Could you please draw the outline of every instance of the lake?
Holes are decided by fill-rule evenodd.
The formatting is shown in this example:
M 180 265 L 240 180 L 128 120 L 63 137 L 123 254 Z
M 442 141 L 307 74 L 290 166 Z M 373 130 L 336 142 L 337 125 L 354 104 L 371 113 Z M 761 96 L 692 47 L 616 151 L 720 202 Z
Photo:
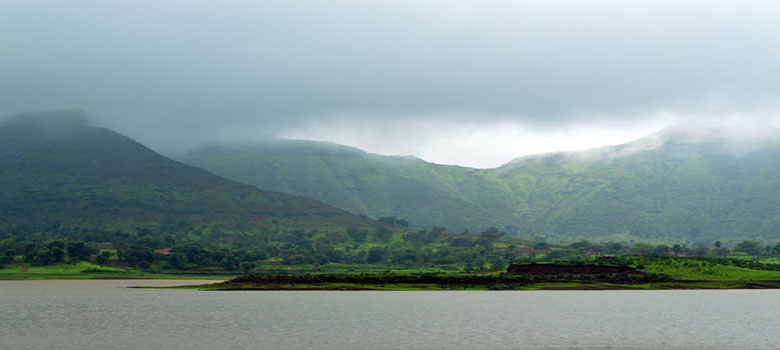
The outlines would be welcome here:
M 0 347 L 4 349 L 403 349 L 724 349 L 770 349 L 780 347 L 780 290 L 576 291 L 505 291 L 483 292 L 435 291 L 427 292 L 341 291 L 229 291 L 224 292 L 185 290 L 131 289 L 126 286 L 157 286 L 207 283 L 203 281 L 0 281 Z

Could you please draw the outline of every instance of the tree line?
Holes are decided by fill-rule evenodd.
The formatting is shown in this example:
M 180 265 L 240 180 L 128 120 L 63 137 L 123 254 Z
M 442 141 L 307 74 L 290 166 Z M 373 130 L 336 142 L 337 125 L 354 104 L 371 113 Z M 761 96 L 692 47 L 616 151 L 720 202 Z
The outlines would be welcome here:
M 489 228 L 478 234 L 450 234 L 442 227 L 434 227 L 429 230 L 411 230 L 405 221 L 389 217 L 382 219 L 385 224 L 374 227 L 349 227 L 340 232 L 321 232 L 314 230 L 263 232 L 253 235 L 227 235 L 216 229 L 206 232 L 169 231 L 160 233 L 149 229 L 140 229 L 135 232 L 126 232 L 119 230 L 93 230 L 79 229 L 70 233 L 82 239 L 58 238 L 61 233 L 37 232 L 28 235 L 8 234 L 0 242 L 0 266 L 16 262 L 38 265 L 85 261 L 101 264 L 120 262 L 144 269 L 173 270 L 194 270 L 213 269 L 248 272 L 263 267 L 307 264 L 315 267 L 330 264 L 417 267 L 437 267 L 470 271 L 487 270 L 503 270 L 512 261 L 576 261 L 604 255 L 660 255 L 727 256 L 734 254 L 757 256 L 780 256 L 780 243 L 773 246 L 763 245 L 756 241 L 743 241 L 730 248 L 718 241 L 711 247 L 638 243 L 596 243 L 581 241 L 566 245 L 556 245 L 543 242 L 530 243 L 507 237 L 496 228 Z M 110 243 L 114 249 L 101 251 L 97 243 Z M 235 240 L 227 243 L 227 237 Z

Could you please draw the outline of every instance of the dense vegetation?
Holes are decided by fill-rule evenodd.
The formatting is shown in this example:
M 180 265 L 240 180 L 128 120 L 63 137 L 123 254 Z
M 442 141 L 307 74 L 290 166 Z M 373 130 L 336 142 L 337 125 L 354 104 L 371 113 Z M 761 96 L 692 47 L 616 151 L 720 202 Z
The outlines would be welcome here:
M 510 189 L 487 171 L 465 168 L 432 164 L 412 157 L 392 157 L 373 155 L 353 148 L 327 143 L 304 141 L 280 141 L 253 144 L 235 145 L 216 145 L 204 147 L 178 158 L 182 162 L 204 168 L 232 180 L 282 192 L 311 197 L 357 214 L 363 214 L 374 218 L 392 216 L 406 219 L 416 227 L 444 226 L 457 232 L 467 228 L 476 233 L 494 224 L 503 224 L 505 212 L 513 208 L 522 208 L 522 203 L 509 197 Z
M 77 112 L 43 112 L 9 118 L 0 127 L 0 236 L 54 233 L 66 238 L 77 238 L 86 231 L 122 231 L 131 233 L 149 230 L 157 234 L 190 235 L 213 241 L 222 239 L 225 233 L 260 236 L 285 230 L 317 229 L 327 232 L 338 232 L 349 226 L 370 227 L 377 223 L 311 199 L 264 190 L 227 180 L 201 169 L 179 163 L 162 156 L 134 141 L 108 129 L 88 126 L 83 115 Z
M 276 274 L 255 274 L 239 277 L 226 282 L 195 287 L 213 290 L 277 290 L 300 289 L 304 290 L 361 289 L 388 290 L 438 290 L 442 289 L 473 290 L 592 289 L 685 289 L 698 288 L 717 289 L 740 288 L 780 288 L 780 265 L 765 264 L 754 261 L 732 258 L 661 256 L 623 256 L 598 257 L 575 263 L 565 262 L 534 264 L 515 264 L 512 271 L 473 274 L 445 271 L 370 272 L 324 273 L 288 275 Z
M 636 260 L 651 257 L 664 257 L 668 259 L 685 259 L 689 257 L 699 257 L 744 268 L 756 268 L 759 260 L 772 263 L 780 262 L 780 244 L 770 246 L 754 241 L 743 241 L 730 248 L 717 241 L 711 247 L 638 243 L 631 245 L 617 243 L 599 244 L 583 241 L 565 245 L 523 241 L 507 236 L 493 227 L 478 234 L 450 234 L 438 226 L 428 231 L 380 225 L 370 229 L 349 227 L 341 232 L 321 232 L 313 230 L 282 231 L 262 236 L 229 234 L 230 242 L 225 241 L 225 235 L 194 235 L 190 233 L 156 233 L 145 228 L 137 232 L 86 230 L 68 234 L 69 239 L 56 232 L 40 233 L 19 232 L 0 240 L 0 266 L 41 266 L 87 262 L 101 266 L 133 268 L 156 273 L 218 273 L 229 274 L 255 272 L 273 273 L 334 272 L 353 270 L 373 271 L 421 269 L 470 272 L 483 271 L 504 271 L 511 262 L 551 262 L 584 263 L 599 257 L 617 257 L 636 266 L 646 267 L 647 263 Z M 384 217 L 382 221 L 403 225 L 403 221 Z M 663 274 L 665 270 L 660 268 L 651 272 Z
M 467 229 L 477 232 L 493 224 L 510 234 L 529 239 L 571 242 L 579 240 L 672 242 L 699 245 L 718 240 L 735 244 L 743 239 L 776 240 L 780 227 L 780 210 L 777 199 L 780 195 L 780 148 L 775 141 L 731 143 L 715 137 L 692 137 L 687 130 L 672 129 L 629 144 L 581 152 L 560 153 L 521 158 L 497 169 L 474 169 L 433 164 L 409 157 L 388 157 L 369 154 L 356 149 L 327 143 L 300 141 L 281 141 L 239 145 L 215 145 L 198 149 L 181 158 L 184 162 L 205 168 L 230 179 L 264 188 L 311 197 L 350 211 L 372 217 L 391 216 L 403 217 L 416 227 L 445 226 L 456 231 Z
M 767 160 L 772 154 L 767 147 L 739 157 L 746 171 L 714 166 L 695 173 L 696 182 L 681 168 L 673 178 L 661 176 L 629 181 L 624 177 L 641 171 L 666 173 L 673 170 L 662 167 L 674 162 L 647 160 L 651 156 L 663 158 L 694 146 L 693 158 L 728 157 L 716 149 L 704 157 L 700 144 L 674 143 L 659 149 L 635 151 L 645 159 L 588 154 L 566 160 L 559 155 L 525 159 L 495 170 L 480 170 L 433 165 L 414 159 L 378 157 L 334 146 L 328 152 L 304 142 L 299 155 L 340 171 L 293 169 L 308 177 L 299 188 L 319 178 L 325 193 L 346 183 L 357 186 L 341 194 L 354 197 L 362 187 L 387 203 L 405 203 L 411 216 L 485 223 L 487 228 L 476 230 L 417 229 L 421 225 L 405 217 L 385 215 L 375 221 L 305 198 L 268 191 L 226 180 L 208 172 L 170 160 L 113 131 L 89 126 L 79 112 L 34 114 L 10 119 L 0 126 L 0 268 L 16 276 L 30 269 L 53 275 L 62 270 L 72 275 L 135 272 L 152 273 L 266 274 L 363 272 L 375 274 L 389 270 L 461 273 L 504 270 L 511 262 L 550 262 L 585 263 L 599 257 L 618 257 L 610 262 L 641 268 L 647 273 L 685 279 L 729 281 L 750 276 L 763 280 L 776 277 L 774 263 L 780 261 L 780 246 L 766 230 L 777 225 L 772 207 L 774 186 L 772 166 L 759 171 L 750 166 L 772 164 Z M 658 203 L 655 211 L 634 213 L 640 201 L 664 202 L 671 190 L 682 200 L 734 176 L 735 171 L 755 186 L 746 189 L 740 181 L 691 200 L 700 212 L 734 215 L 731 225 L 744 225 L 742 217 L 752 217 L 755 230 L 721 240 L 705 240 L 725 231 L 691 226 L 689 231 L 673 231 L 682 226 L 708 222 L 700 217 L 681 218 L 668 210 L 692 215 L 689 207 L 679 208 L 673 199 L 667 208 Z M 367 158 L 387 166 L 369 176 L 360 175 Z M 594 229 L 606 225 L 630 226 L 639 223 L 646 225 L 641 231 Z M 489 226 L 492 220 L 530 239 L 524 240 Z M 355 158 L 356 170 L 338 162 L 345 152 Z M 547 226 L 540 224 L 528 203 L 543 211 Z M 680 241 L 680 237 L 696 238 L 701 244 L 657 244 Z M 289 174 L 290 170 L 267 164 L 269 173 Z M 767 237 L 768 246 L 756 240 L 735 239 L 741 236 Z M 277 157 L 289 156 L 288 144 L 281 144 Z M 724 204 L 719 196 L 744 199 Z M 517 185 L 528 181 L 533 174 L 533 186 L 527 188 Z M 581 240 L 585 236 L 601 237 L 603 241 Z M 555 227 L 578 228 L 575 234 Z M 557 241 L 565 236 L 572 244 L 564 245 Z M 255 148 L 244 154 L 256 158 Z M 674 182 L 686 179 L 698 185 Z M 644 221 L 648 214 L 658 222 Z M 237 153 L 232 149 L 216 155 Z M 334 178 L 341 182 L 324 185 Z
M 407 268 L 434 267 L 455 270 L 502 270 L 516 255 L 515 247 L 522 242 L 504 236 L 494 228 L 477 235 L 447 235 L 441 227 L 429 231 L 419 230 L 399 231 L 393 227 L 377 226 L 371 231 L 351 226 L 342 232 L 330 233 L 312 231 L 285 231 L 267 235 L 253 240 L 236 237 L 234 243 L 216 242 L 207 245 L 200 240 L 172 234 L 156 235 L 149 230 L 138 233 L 84 231 L 80 236 L 87 241 L 58 239 L 58 234 L 15 235 L 13 239 L 0 241 L 1 264 L 17 263 L 43 265 L 67 262 L 89 261 L 94 263 L 136 267 L 151 271 L 242 271 L 265 270 L 278 271 L 313 270 L 332 268 Z M 78 254 L 71 254 L 71 245 L 82 247 Z M 101 251 L 96 250 L 98 246 L 110 246 Z

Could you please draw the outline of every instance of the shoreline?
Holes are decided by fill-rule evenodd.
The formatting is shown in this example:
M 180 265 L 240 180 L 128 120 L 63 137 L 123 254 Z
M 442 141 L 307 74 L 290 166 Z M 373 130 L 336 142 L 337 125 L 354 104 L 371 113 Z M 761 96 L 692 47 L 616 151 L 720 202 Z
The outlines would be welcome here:
M 527 283 L 464 283 L 460 284 L 446 283 L 385 283 L 377 282 L 354 283 L 334 281 L 304 282 L 281 282 L 277 281 L 264 283 L 238 282 L 232 280 L 223 282 L 200 285 L 180 286 L 173 288 L 186 289 L 194 289 L 204 291 L 523 291 L 546 290 L 587 290 L 591 291 L 606 290 L 722 290 L 745 289 L 780 289 L 780 280 L 764 281 L 691 281 L 684 280 L 648 282 L 644 283 L 615 283 L 604 281 L 592 281 L 588 282 L 566 281 Z
M 215 281 L 226 281 L 239 275 L 195 275 L 185 274 L 181 275 L 171 274 L 141 274 L 129 273 L 125 274 L 113 273 L 85 273 L 81 274 L 77 273 L 71 274 L 0 274 L 0 281 L 34 281 L 57 280 L 89 280 L 93 281 L 108 280 L 157 280 L 161 281 L 192 280 Z

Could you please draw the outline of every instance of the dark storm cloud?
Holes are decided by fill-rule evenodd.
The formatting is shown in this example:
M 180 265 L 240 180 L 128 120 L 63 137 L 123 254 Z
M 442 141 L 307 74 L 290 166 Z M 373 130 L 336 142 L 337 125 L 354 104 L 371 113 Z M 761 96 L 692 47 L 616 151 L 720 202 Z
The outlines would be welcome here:
M 661 111 L 681 114 L 764 113 L 773 109 L 780 89 L 780 6 L 771 1 L 435 1 L 46 1 L 6 0 L 0 3 L 0 114 L 52 108 L 81 107 L 101 122 L 158 147 L 194 144 L 194 140 L 274 135 L 316 121 L 360 119 L 376 124 L 423 119 L 455 119 L 473 123 L 514 120 L 531 127 L 593 122 L 627 125 Z

